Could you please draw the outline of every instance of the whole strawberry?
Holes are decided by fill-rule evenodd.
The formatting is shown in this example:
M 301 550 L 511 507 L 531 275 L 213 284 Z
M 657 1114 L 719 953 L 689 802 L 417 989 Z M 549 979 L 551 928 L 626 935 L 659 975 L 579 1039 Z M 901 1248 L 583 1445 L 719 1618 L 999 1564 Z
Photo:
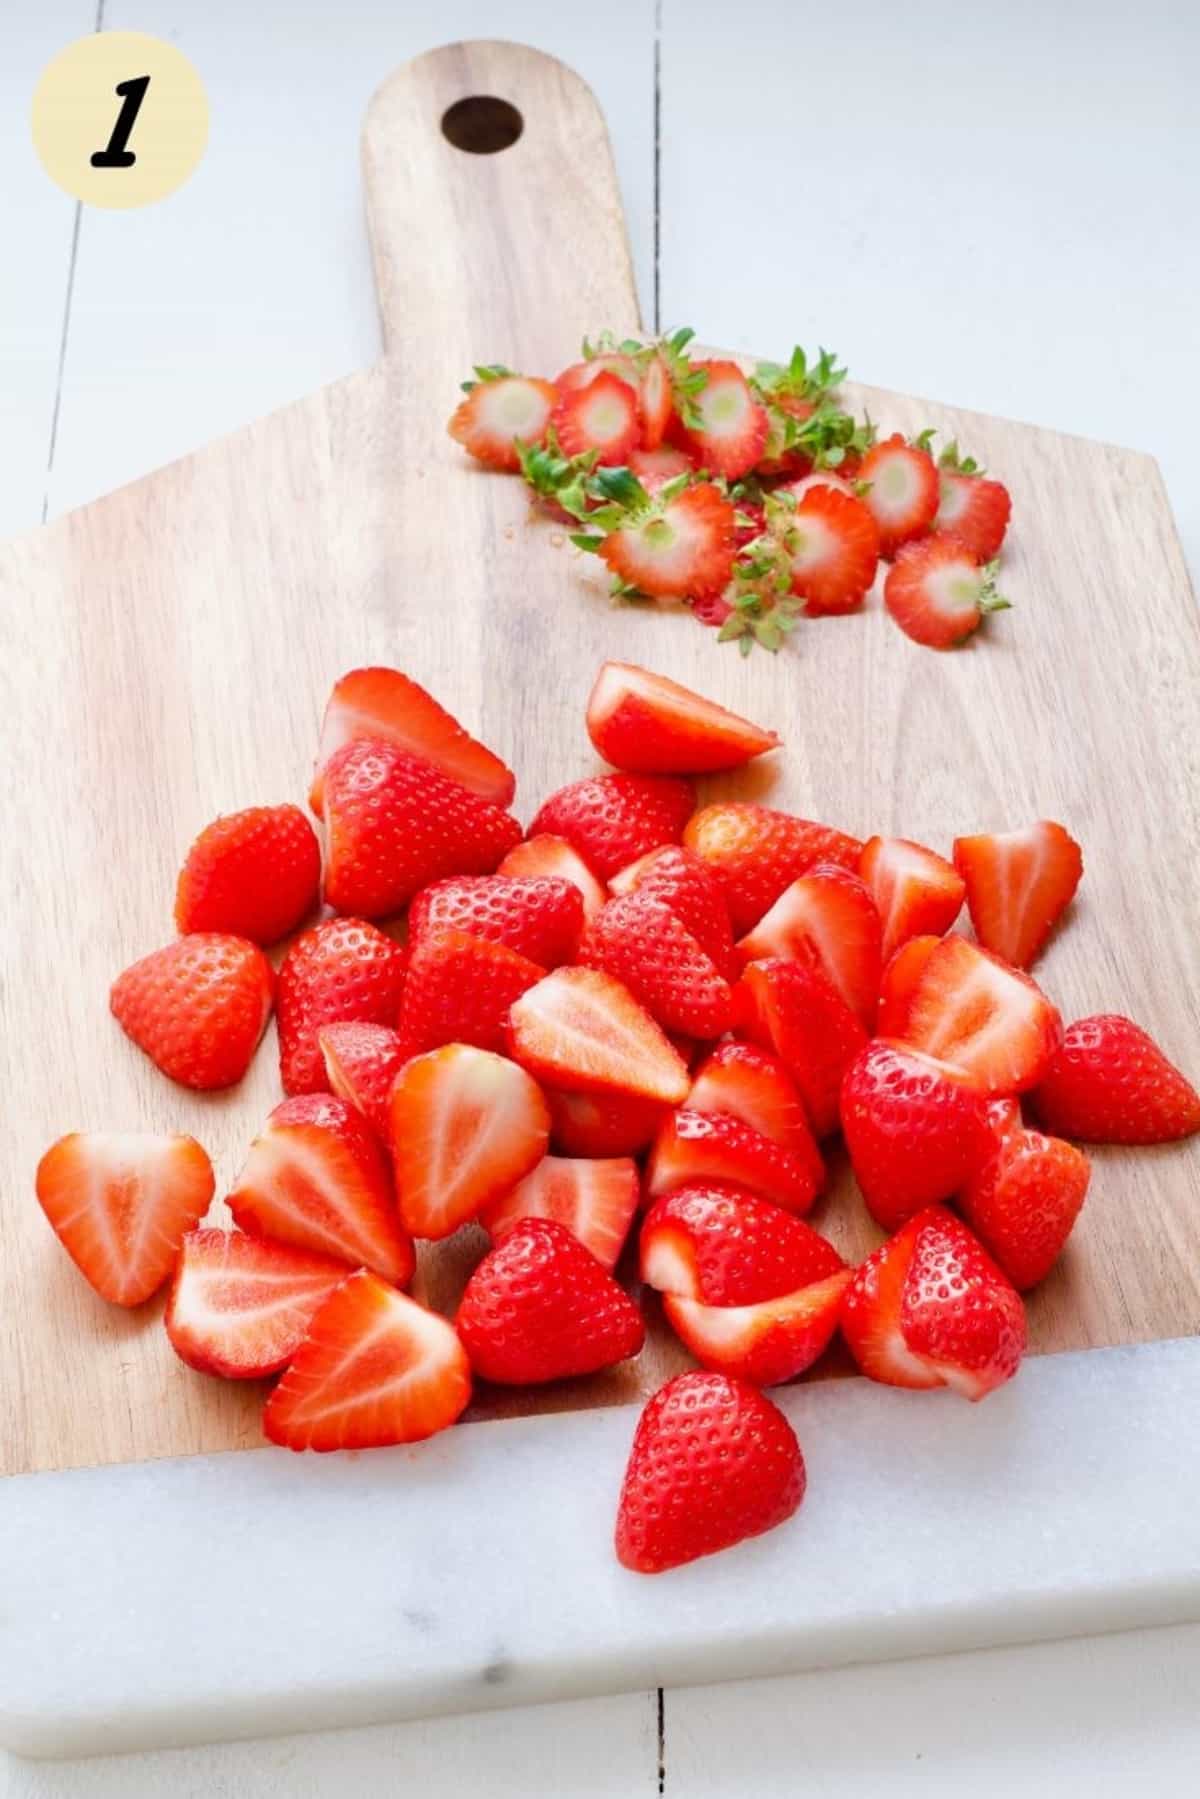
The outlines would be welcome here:
M 529 836 L 546 833 L 567 839 L 601 879 L 606 880 L 633 861 L 664 844 L 678 842 L 696 802 L 690 782 L 682 778 L 616 773 L 583 779 L 561 789 L 545 801 L 530 825 Z
M 693 1371 L 672 1378 L 651 1398 L 639 1419 L 621 1493 L 615 1535 L 616 1556 L 627 1569 L 655 1574 L 722 1550 L 776 1527 L 796 1512 L 805 1494 L 806 1474 L 801 1450 L 789 1422 L 774 1404 L 746 1382 L 720 1373 Z
M 602 969 L 623 983 L 665 1030 L 707 1039 L 719 1037 L 730 1025 L 732 998 L 730 986 L 704 949 L 666 902 L 641 889 L 610 899 L 589 927 L 577 957 L 582 965 Z
M 1003 1132 L 995 1152 L 960 1193 L 958 1202 L 967 1222 L 1019 1291 L 1026 1290 L 1046 1277 L 1061 1254 L 1085 1199 L 1091 1175 L 1087 1156 L 1070 1144 L 1015 1125 Z
M 292 1095 L 329 1090 L 319 1038 L 320 1027 L 345 1021 L 395 1026 L 403 987 L 406 951 L 369 923 L 357 918 L 328 919 L 300 936 L 288 951 L 279 970 L 277 1010 L 281 1078 L 285 1093 Z
M 409 941 L 415 943 L 432 929 L 448 928 L 502 945 L 546 969 L 574 960 L 584 923 L 584 897 L 575 882 L 560 876 L 516 876 L 497 874 L 483 877 L 454 877 L 434 884 L 418 894 L 408 910 Z
M 141 959 L 119 975 L 110 992 L 110 1008 L 124 1031 L 167 1076 L 182 1085 L 204 1091 L 234 1085 L 245 1074 L 270 1016 L 275 978 L 261 950 L 240 936 L 194 932 Z
M 232 933 L 265 947 L 297 927 L 316 904 L 320 880 L 320 849 L 312 826 L 295 805 L 251 808 L 213 821 L 193 843 L 177 881 L 175 923 L 182 934 L 201 931 Z
M 1150 1144 L 1180 1139 L 1200 1130 L 1200 1094 L 1141 1028 L 1122 1015 L 1106 1014 L 1079 1019 L 1068 1028 L 1056 1053 L 1051 1057 L 1031 1098 L 1046 1128 L 1060 1135 L 1098 1143 Z
M 644 1341 L 644 1325 L 636 1306 L 597 1259 L 564 1225 L 546 1218 L 530 1217 L 513 1224 L 475 1270 L 465 1289 L 455 1323 L 475 1373 L 500 1384 L 526 1385 L 593 1372 L 638 1353 Z
M 499 943 L 451 929 L 427 929 L 412 948 L 400 1007 L 398 1027 L 402 1060 L 455 1041 L 494 1051 L 503 1049 L 509 1011 L 516 1000 L 543 977 L 545 970 L 525 957 Z

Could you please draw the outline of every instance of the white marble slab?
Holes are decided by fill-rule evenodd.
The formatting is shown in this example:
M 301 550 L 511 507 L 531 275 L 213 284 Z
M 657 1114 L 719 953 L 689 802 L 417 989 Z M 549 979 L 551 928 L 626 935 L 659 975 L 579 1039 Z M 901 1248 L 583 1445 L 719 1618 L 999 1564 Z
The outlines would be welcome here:
M 609 1547 L 616 1496 L 634 1421 L 629 1409 L 462 1427 L 422 1447 L 345 1459 L 300 1459 L 271 1450 L 0 1482 L 0 1744 L 29 1755 L 77 1754 L 453 1712 L 1163 1624 L 1200 1620 L 1200 1433 L 1196 1429 L 1200 1341 L 1033 1360 L 1013 1385 L 974 1409 L 948 1395 L 904 1395 L 854 1380 L 795 1388 L 782 1395 L 810 1463 L 810 1496 L 793 1524 L 734 1552 L 651 1581 L 620 1569 Z

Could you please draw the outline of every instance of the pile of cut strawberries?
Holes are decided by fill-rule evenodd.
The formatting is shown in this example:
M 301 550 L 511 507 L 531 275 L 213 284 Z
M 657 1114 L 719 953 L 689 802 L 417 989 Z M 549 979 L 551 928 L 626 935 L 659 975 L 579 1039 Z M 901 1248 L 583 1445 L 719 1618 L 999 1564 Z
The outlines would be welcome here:
M 840 1332 L 863 1374 L 896 1387 L 952 1389 L 978 1401 L 1016 1372 L 1026 1342 L 1022 1292 L 1054 1265 L 1083 1205 L 1091 1170 L 1077 1143 L 1159 1143 L 1200 1130 L 1200 1095 L 1134 1022 L 1102 1013 L 1068 1026 L 1029 972 L 1082 878 L 1080 847 L 1053 821 L 957 839 L 950 858 L 903 838 L 854 836 L 756 803 L 697 804 L 690 777 L 733 768 L 779 748 L 777 736 L 650 671 L 611 661 L 601 668 L 586 713 L 591 742 L 614 770 L 574 782 L 545 799 L 526 833 L 510 812 L 514 776 L 415 682 L 391 668 L 358 669 L 336 683 L 325 716 L 310 801 L 325 842 L 295 805 L 260 807 L 215 820 L 187 852 L 175 897 L 176 938 L 117 977 L 110 1006 L 124 1032 L 176 1083 L 211 1090 L 242 1078 L 275 1008 L 283 1090 L 225 1200 L 235 1229 L 202 1225 L 215 1191 L 210 1158 L 191 1137 L 73 1133 L 52 1146 L 36 1172 L 39 1203 L 81 1272 L 107 1301 L 137 1307 L 170 1279 L 165 1329 L 185 1363 L 228 1379 L 279 1377 L 265 1401 L 265 1435 L 293 1449 L 335 1450 L 414 1442 L 455 1423 L 478 1382 L 524 1386 L 589 1375 L 640 1353 L 646 1288 L 699 1365 L 657 1391 L 638 1423 L 617 1514 L 616 1551 L 627 1568 L 654 1573 L 776 1526 L 801 1504 L 806 1472 L 792 1426 L 761 1390 L 802 1375 Z M 888 1237 L 857 1269 L 804 1220 L 825 1180 L 824 1146 L 841 1131 L 868 1211 Z M 488 1233 L 453 1319 L 410 1298 L 416 1240 L 443 1241 L 466 1225 Z M 263 950 L 303 927 L 323 896 L 329 914 L 291 939 L 276 975 Z M 965 901 L 975 938 L 953 931 Z
M 950 648 L 972 635 L 988 613 L 1008 607 L 995 588 L 996 564 L 1012 512 L 1009 491 L 950 442 L 934 460 L 931 431 L 878 441 L 874 425 L 843 410 L 837 390 L 846 373 L 824 349 L 811 361 L 798 346 L 787 364 L 759 363 L 748 376 L 734 361 L 690 357 L 691 330 L 683 329 L 649 344 L 604 335 L 552 381 L 516 373 L 499 364 L 477 366 L 448 427 L 451 435 L 486 467 L 522 474 L 539 501 L 576 526 L 571 541 L 606 562 L 619 597 L 680 601 L 725 641 L 777 651 L 802 617 L 849 613 L 861 608 L 883 558 L 891 563 L 883 589 L 885 609 L 908 636 L 929 647 Z

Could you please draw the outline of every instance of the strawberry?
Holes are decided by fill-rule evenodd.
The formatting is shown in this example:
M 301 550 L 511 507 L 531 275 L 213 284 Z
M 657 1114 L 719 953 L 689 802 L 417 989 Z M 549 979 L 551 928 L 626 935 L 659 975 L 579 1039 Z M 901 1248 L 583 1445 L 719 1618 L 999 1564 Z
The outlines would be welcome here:
M 897 949 L 886 963 L 881 977 L 879 1006 L 876 1021 L 876 1035 L 883 1037 L 897 1037 L 903 1034 L 912 998 L 929 957 L 942 940 L 940 936 L 927 934 L 909 938 Z
M 1011 1132 L 1022 1127 L 1022 1115 L 1020 1101 L 1011 1095 L 989 1098 L 986 1108 L 987 1119 L 996 1145 L 1000 1145 Z
M 148 1299 L 172 1273 L 183 1239 L 208 1209 L 214 1193 L 214 1177 L 210 1161 L 202 1146 L 189 1136 L 78 1132 L 61 1137 L 41 1158 L 36 1173 L 36 1198 L 72 1261 L 97 1293 L 112 1303 L 133 1308 Z
M 939 506 L 931 527 L 935 532 L 953 536 L 984 562 L 994 559 L 999 553 L 1005 537 L 1011 513 L 1011 499 L 1007 489 L 998 481 L 958 472 L 951 468 L 939 467 Z
M 309 804 L 317 817 L 323 814 L 324 771 L 334 754 L 349 741 L 364 737 L 387 741 L 440 769 L 443 774 L 480 797 L 505 808 L 511 804 L 516 788 L 513 774 L 498 757 L 468 734 L 455 718 L 413 680 L 397 670 L 385 667 L 365 667 L 348 672 L 335 684 L 325 710 Z
M 606 880 L 625 866 L 663 844 L 678 842 L 696 803 L 690 782 L 672 777 L 616 773 L 586 778 L 560 789 L 543 803 L 529 829 L 530 837 L 547 832 L 567 839 L 601 880 Z
M 318 1036 L 322 1026 L 344 1022 L 396 1025 L 408 953 L 370 924 L 358 919 L 327 919 L 296 939 L 285 956 L 279 971 L 277 1018 L 282 1086 L 288 1095 L 327 1090 L 328 1082 Z
M 287 1099 L 272 1111 L 261 1134 L 254 1140 L 227 1204 L 236 1224 L 253 1236 L 273 1238 L 356 1266 L 366 1265 L 397 1286 L 407 1285 L 415 1269 L 413 1246 L 398 1222 L 391 1176 L 384 1151 L 363 1118 L 349 1104 L 329 1094 L 311 1094 Z
M 1200 1094 L 1145 1031 L 1124 1016 L 1104 1013 L 1073 1022 L 1042 1072 L 1032 1099 L 1040 1119 L 1050 1132 L 1090 1142 L 1132 1144 L 1152 1144 L 1181 1139 L 1200 1130 Z
M 586 931 L 578 957 L 581 966 L 601 969 L 623 983 L 664 1029 L 709 1039 L 721 1035 L 729 1026 L 732 994 L 727 981 L 671 908 L 651 893 L 639 889 L 609 901 Z
M 1020 1292 L 1038 1283 L 1048 1274 L 1061 1253 L 1085 1199 L 1091 1167 L 1085 1154 L 1063 1141 L 1018 1126 L 1007 1131 L 995 1153 L 974 1176 L 959 1195 L 959 1205 L 970 1227 Z
M 882 926 L 879 914 L 866 884 L 839 864 L 821 864 L 792 883 L 737 948 L 743 963 L 766 958 L 805 959 L 820 967 L 845 1001 L 869 1029 L 874 1023 L 882 968 Z
M 587 730 L 595 749 L 604 759 L 619 769 L 643 774 L 702 774 L 735 768 L 779 746 L 780 738 L 671 680 L 631 664 L 608 661 L 602 666 L 587 705 Z
M 655 350 L 644 359 L 639 382 L 639 409 L 641 418 L 643 451 L 632 451 L 628 462 L 633 472 L 643 478 L 635 462 L 638 455 L 658 455 L 673 412 L 673 393 L 669 367 L 664 357 Z M 678 454 L 667 450 L 666 454 Z
M 859 607 L 875 579 L 879 553 L 879 535 L 874 516 L 863 501 L 823 483 L 810 487 L 794 506 L 779 512 L 779 532 L 790 562 L 792 592 L 804 600 L 809 616 L 846 613 Z
M 959 838 L 953 843 L 954 864 L 965 884 L 967 904 L 978 942 L 1017 968 L 1026 968 L 1037 958 L 1055 924 L 1073 897 L 1083 873 L 1082 850 L 1061 824 L 1041 820 L 1021 830 Z
M 909 1388 L 949 1387 L 969 1399 L 979 1400 L 1016 1373 L 1026 1342 L 1025 1312 L 1019 1295 L 964 1224 L 940 1206 L 919 1213 L 861 1264 L 844 1296 L 841 1321 L 843 1334 L 862 1372 L 878 1382 Z
M 896 1034 L 908 1044 L 956 1066 L 989 1093 L 1012 1094 L 1037 1085 L 1062 1039 L 1062 1022 L 1057 1010 L 1030 978 L 958 935 L 943 938 L 927 957 L 900 1017 Z
M 564 369 L 555 379 L 554 385 L 559 395 L 576 394 L 585 390 L 601 376 L 615 377 L 636 393 L 639 386 L 638 366 L 632 355 L 614 351 L 588 356 Z
M 572 880 L 563 877 L 495 875 L 481 877 L 456 877 L 433 884 L 415 896 L 408 913 L 409 942 L 416 945 L 429 930 L 446 928 L 498 943 L 547 969 L 574 959 L 583 928 L 584 916 L 582 892 Z
M 689 475 L 694 469 L 693 461 L 684 450 L 666 445 L 653 448 L 647 447 L 631 451 L 628 461 L 630 472 L 638 479 L 649 494 L 656 495 L 661 488 L 681 475 Z
M 735 1028 L 753 1042 L 772 1051 L 784 1065 L 800 1093 L 813 1134 L 819 1139 L 837 1129 L 841 1083 L 846 1070 L 866 1041 L 865 1029 L 820 968 L 813 963 L 772 959 L 750 964 L 734 992 Z
M 641 437 L 637 394 L 626 381 L 608 370 L 599 370 L 585 385 L 560 391 L 550 420 L 563 456 L 570 457 L 595 453 L 597 464 L 611 466 L 626 466 L 629 453 L 639 445 Z
M 263 1431 L 272 1442 L 294 1450 L 353 1450 L 420 1441 L 453 1424 L 469 1404 L 471 1389 L 469 1361 L 451 1324 L 363 1269 L 358 1270 L 333 1291 L 317 1311 L 289 1367 L 266 1404 Z
M 611 876 L 610 889 L 615 896 L 638 891 L 664 901 L 722 974 L 729 978 L 734 971 L 733 936 L 721 884 L 704 861 L 679 845 L 667 845 L 648 853 Z
M 702 466 L 711 473 L 735 482 L 752 471 L 767 442 L 769 423 L 766 410 L 756 398 L 738 364 L 723 359 L 694 362 L 692 371 L 707 376 L 684 410 L 688 445 Z
M 531 1385 L 594 1372 L 639 1353 L 645 1339 L 644 1325 L 638 1308 L 591 1252 L 563 1225 L 550 1218 L 528 1217 L 511 1225 L 477 1267 L 465 1287 L 455 1323 L 476 1374 L 501 1385 Z
M 793 1430 L 781 1411 L 752 1386 L 718 1372 L 691 1371 L 672 1378 L 650 1399 L 638 1422 L 621 1492 L 615 1535 L 616 1555 L 623 1566 L 638 1573 L 658 1573 L 730 1547 L 781 1525 L 799 1509 L 806 1486 L 804 1461 Z
M 228 934 L 203 932 L 186 935 L 137 961 L 118 976 L 110 991 L 110 1009 L 124 1031 L 163 1073 L 182 1086 L 202 1090 L 222 1089 L 239 1081 L 247 1071 L 271 1013 L 275 977 L 261 950 L 245 939 Z
M 686 1103 L 690 1111 L 728 1113 L 788 1149 L 803 1156 L 811 1136 L 804 1107 L 795 1086 L 778 1057 L 758 1046 L 733 1039 L 718 1046 L 704 1061 L 695 1075 Z
M 384 740 L 360 738 L 338 749 L 326 768 L 323 798 L 327 838 L 325 898 L 336 911 L 377 918 L 399 911 L 421 888 L 450 875 L 489 875 L 522 835 L 516 819 L 493 803 L 479 798 L 432 766 Z
M 564 837 L 548 834 L 531 836 L 514 847 L 498 866 L 497 876 L 528 879 L 562 879 L 571 882 L 579 891 L 582 899 L 584 921 L 592 919 L 607 900 L 607 891 L 579 854 Z
M 668 1293 L 663 1300 L 664 1315 L 682 1342 L 701 1364 L 762 1387 L 789 1381 L 812 1366 L 826 1350 L 837 1328 L 844 1294 L 853 1277 L 848 1268 L 791 1293 L 750 1305 L 714 1306 Z
M 378 1136 L 386 1140 L 389 1130 L 388 1101 L 392 1084 L 406 1057 L 399 1033 L 388 1026 L 347 1021 L 323 1026 L 318 1030 L 318 1042 L 330 1090 L 363 1116 Z
M 870 448 L 859 466 L 858 479 L 866 484 L 865 503 L 877 524 L 880 554 L 890 559 L 910 540 L 924 535 L 931 526 L 938 509 L 940 494 L 938 473 L 931 454 L 918 443 L 909 443 L 902 435 L 896 434 Z
M 516 999 L 542 978 L 545 971 L 533 962 L 498 943 L 451 929 L 426 929 L 411 951 L 399 1016 L 398 1028 L 403 1060 L 450 1043 L 470 1044 L 481 1049 L 500 1051 L 504 1045 L 509 1010 Z
M 841 1095 L 841 1123 L 852 1165 L 871 1215 L 889 1233 L 933 1203 L 951 1198 L 995 1152 L 995 1138 L 988 1118 L 986 1097 L 954 1068 L 883 1038 L 867 1044 L 846 1072 Z
M 662 1102 L 617 1092 L 597 1093 L 561 1091 L 547 1086 L 545 1096 L 550 1111 L 553 1148 L 564 1156 L 582 1158 L 605 1158 L 633 1156 L 647 1148 L 659 1128 L 665 1109 Z
M 415 1057 L 401 1070 L 394 1083 L 389 1104 L 391 1136 L 400 1213 L 406 1227 L 415 1237 L 444 1239 L 523 1179 L 546 1154 L 550 1116 L 536 1083 L 517 1065 L 485 1050 L 455 1043 Z
M 823 488 L 854 497 L 854 488 L 851 481 L 828 469 L 819 469 L 784 483 L 776 492 L 790 495 L 798 503 L 814 489 Z M 876 540 L 878 535 L 876 526 Z
M 567 1091 L 627 1095 L 673 1105 L 683 1100 L 689 1083 L 686 1065 L 652 1018 L 621 983 L 601 971 L 576 967 L 556 970 L 528 991 L 511 1007 L 508 1030 L 509 1053 L 540 1080 Z
M 313 828 L 296 806 L 255 807 L 214 820 L 193 843 L 177 881 L 174 919 L 179 933 L 222 932 L 242 937 L 260 945 L 270 945 L 293 930 L 316 904 L 320 882 L 320 849 Z
M 723 887 L 734 931 L 741 936 L 751 930 L 791 883 L 818 863 L 832 862 L 856 871 L 862 847 L 859 841 L 829 827 L 754 803 L 722 802 L 702 808 L 691 817 L 683 834 L 684 845 L 709 865 Z
M 973 553 L 952 538 L 936 536 L 900 548 L 884 584 L 884 599 L 887 610 L 906 635 L 921 645 L 941 649 L 956 647 L 973 634 L 986 614 L 1007 609 L 1010 603 L 995 592 L 993 564 L 981 565 Z
M 640 1179 L 636 1163 L 629 1157 L 573 1159 L 547 1155 L 511 1191 L 486 1207 L 479 1219 L 495 1240 L 517 1220 L 528 1217 L 552 1218 L 567 1229 L 610 1271 L 615 1267 L 640 1200 Z
M 489 467 L 509 472 L 519 471 L 518 444 L 540 444 L 545 441 L 559 396 L 553 383 L 541 379 L 517 375 L 500 367 L 476 369 L 477 381 L 464 383 L 465 396 L 448 422 L 447 432 L 472 456 Z
M 698 1182 L 730 1183 L 770 1200 L 786 1211 L 802 1214 L 810 1208 L 824 1181 L 824 1164 L 810 1133 L 802 1140 L 797 1133 L 787 1148 L 731 1114 L 700 1112 L 685 1107 L 666 1117 L 656 1138 L 647 1168 L 646 1191 L 655 1198 Z
M 925 847 L 908 839 L 874 836 L 864 845 L 858 871 L 872 896 L 883 923 L 882 956 L 887 962 L 904 941 L 925 933 L 940 936 L 948 931 L 959 914 L 965 893 L 965 882 L 952 864 Z
M 318 1307 L 348 1277 L 345 1262 L 269 1239 L 215 1229 L 192 1230 L 185 1236 L 164 1319 L 171 1344 L 183 1362 L 200 1371 L 235 1379 L 253 1379 L 275 1374 L 293 1358 Z
M 657 1290 L 717 1308 L 752 1306 L 828 1279 L 845 1266 L 834 1247 L 796 1216 L 752 1192 L 727 1183 L 697 1181 L 657 1199 L 644 1220 L 640 1238 L 640 1279 Z
M 653 599 L 721 593 L 731 577 L 734 559 L 734 507 L 721 491 L 710 482 L 698 482 L 675 493 L 670 486 L 613 526 L 597 546 L 597 552 L 620 582 Z

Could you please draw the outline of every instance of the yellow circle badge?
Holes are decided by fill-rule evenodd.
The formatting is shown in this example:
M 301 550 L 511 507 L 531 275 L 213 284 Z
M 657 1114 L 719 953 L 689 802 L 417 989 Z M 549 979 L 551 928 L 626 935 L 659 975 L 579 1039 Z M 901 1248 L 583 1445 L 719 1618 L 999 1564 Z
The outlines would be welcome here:
M 194 171 L 206 147 L 209 119 L 207 97 L 198 73 L 175 46 L 147 34 L 115 31 L 88 36 L 66 47 L 44 70 L 33 96 L 32 123 L 34 145 L 44 168 L 58 185 L 85 204 L 108 208 L 133 208 L 159 201 L 176 190 Z

